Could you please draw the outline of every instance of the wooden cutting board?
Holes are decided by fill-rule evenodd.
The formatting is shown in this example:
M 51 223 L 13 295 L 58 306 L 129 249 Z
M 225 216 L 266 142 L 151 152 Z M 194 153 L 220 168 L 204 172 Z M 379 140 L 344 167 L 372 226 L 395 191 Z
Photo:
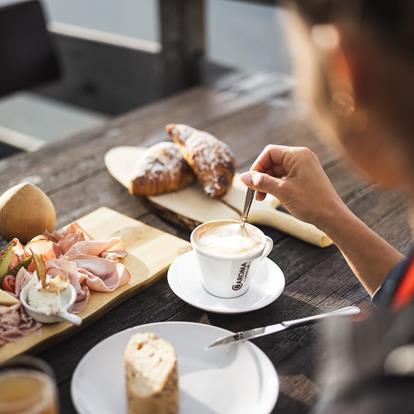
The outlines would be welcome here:
M 164 217 L 184 225 L 190 229 L 204 222 L 221 219 L 227 219 L 240 220 L 241 213 L 247 188 L 241 181 L 238 174 L 236 174 L 231 188 L 223 198 L 218 200 L 212 199 L 205 195 L 197 183 L 178 191 L 147 197 L 153 208 L 158 210 Z M 333 242 L 328 236 L 313 225 L 299 220 L 291 215 L 275 209 L 280 203 L 276 198 L 269 195 L 261 202 L 254 200 L 250 210 L 248 221 L 253 224 L 270 226 L 312 244 L 322 247 L 330 246 Z M 113 148 L 106 153 L 105 158 L 106 167 L 112 176 L 128 189 L 135 165 L 146 149 L 141 147 L 122 146 Z
M 86 308 L 79 315 L 83 320 L 82 327 L 107 312 L 113 307 L 151 284 L 164 275 L 166 271 L 175 258 L 191 249 L 191 244 L 184 240 L 135 220 L 110 209 L 102 207 L 76 221 L 95 239 L 107 239 L 113 237 L 121 237 L 128 254 L 123 262 L 131 274 L 131 279 L 129 283 L 109 293 L 91 292 L 91 296 Z M 33 348 L 40 348 L 53 343 L 65 336 L 75 332 L 78 328 L 66 322 L 51 325 L 43 325 L 41 329 L 29 336 L 24 337 L 0 347 L 0 363 L 17 355 L 25 352 Z

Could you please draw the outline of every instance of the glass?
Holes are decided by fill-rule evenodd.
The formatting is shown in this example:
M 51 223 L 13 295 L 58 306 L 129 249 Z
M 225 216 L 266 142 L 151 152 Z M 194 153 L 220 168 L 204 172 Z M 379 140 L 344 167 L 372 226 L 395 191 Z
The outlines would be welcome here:
M 0 366 L 0 414 L 58 414 L 57 390 L 54 376 L 50 367 L 44 362 L 38 359 L 27 357 L 18 357 Z

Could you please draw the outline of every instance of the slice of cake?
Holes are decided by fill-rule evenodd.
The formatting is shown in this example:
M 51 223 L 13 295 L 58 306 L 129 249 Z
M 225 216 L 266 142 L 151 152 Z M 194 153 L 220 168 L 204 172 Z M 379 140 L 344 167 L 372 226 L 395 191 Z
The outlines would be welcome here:
M 179 405 L 179 397 L 177 367 L 176 357 L 174 348 L 169 342 L 158 337 L 152 333 L 139 333 L 132 336 L 128 344 L 124 354 L 128 410 L 128 414 L 177 414 Z

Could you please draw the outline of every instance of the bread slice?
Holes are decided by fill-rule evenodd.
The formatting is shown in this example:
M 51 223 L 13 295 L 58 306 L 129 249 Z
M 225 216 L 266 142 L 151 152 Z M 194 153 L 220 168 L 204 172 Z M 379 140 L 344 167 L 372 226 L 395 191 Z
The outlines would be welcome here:
M 177 414 L 179 407 L 179 397 L 177 367 L 176 355 L 173 347 L 169 342 L 158 337 L 152 333 L 139 333 L 132 336 L 124 353 L 127 397 L 128 401 L 128 414 Z

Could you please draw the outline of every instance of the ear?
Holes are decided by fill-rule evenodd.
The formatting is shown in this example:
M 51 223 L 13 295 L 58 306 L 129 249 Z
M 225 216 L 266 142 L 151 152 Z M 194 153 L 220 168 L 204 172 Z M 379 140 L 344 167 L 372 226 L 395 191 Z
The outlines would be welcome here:
M 350 94 L 354 99 L 358 105 L 364 105 L 370 102 L 374 98 L 377 81 L 376 58 L 373 52 L 372 46 L 364 33 L 359 33 L 357 37 L 350 37 L 349 30 L 342 29 L 334 24 L 315 25 L 311 30 L 311 37 L 316 49 L 318 50 L 324 65 L 326 66 L 326 72 L 330 89 L 333 94 L 336 91 L 344 92 Z
M 312 27 L 310 34 L 312 42 L 320 57 L 322 65 L 325 66 L 325 72 L 327 76 L 328 85 L 331 92 L 340 91 L 348 93 L 353 95 L 354 91 L 354 80 L 353 67 L 351 63 L 352 56 L 350 56 L 346 53 L 339 29 L 334 24 L 320 24 Z

